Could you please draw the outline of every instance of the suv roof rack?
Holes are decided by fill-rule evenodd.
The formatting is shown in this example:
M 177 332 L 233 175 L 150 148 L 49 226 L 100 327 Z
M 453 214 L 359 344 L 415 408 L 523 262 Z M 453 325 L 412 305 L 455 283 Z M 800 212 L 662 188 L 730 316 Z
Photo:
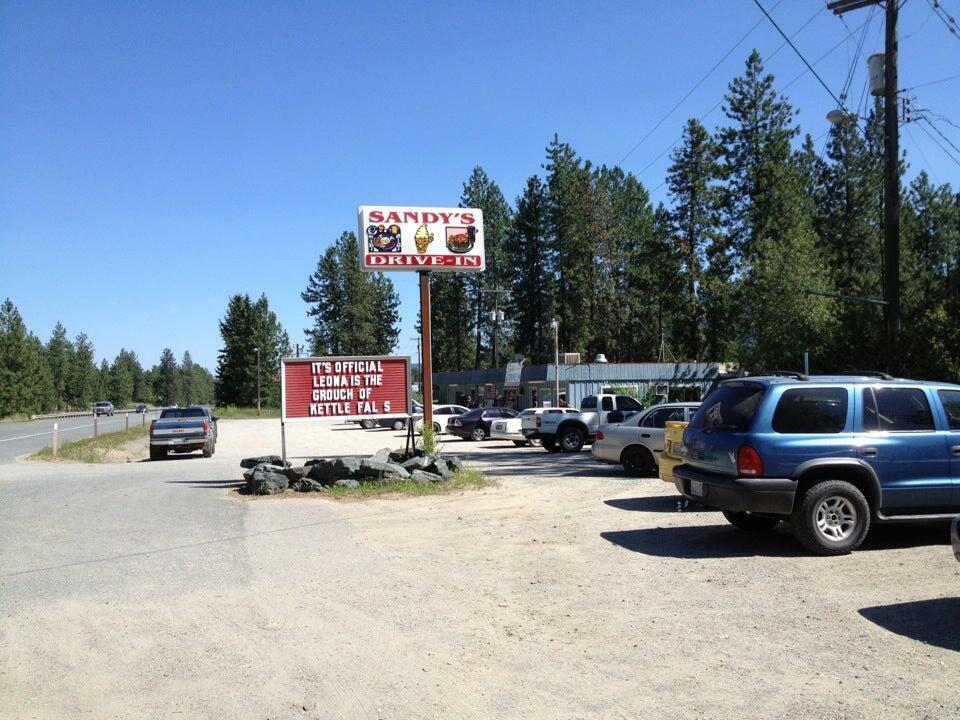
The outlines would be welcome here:
M 809 380 L 809 375 L 795 371 L 783 370 L 773 370 L 768 372 L 759 373 L 755 376 L 791 377 L 792 377 L 800 381 L 805 381 Z
M 885 380 L 892 380 L 896 378 L 885 372 L 879 371 L 857 370 L 846 370 L 833 373 L 834 375 L 843 376 L 853 376 L 872 377 Z

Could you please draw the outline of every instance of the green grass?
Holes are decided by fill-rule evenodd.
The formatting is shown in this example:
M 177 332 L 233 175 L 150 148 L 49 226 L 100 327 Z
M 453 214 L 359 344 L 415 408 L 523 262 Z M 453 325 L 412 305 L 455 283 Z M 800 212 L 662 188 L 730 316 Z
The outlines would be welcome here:
M 30 420 L 30 415 L 25 413 L 14 413 L 0 418 L 0 423 L 17 423 L 26 422 Z
M 272 407 L 262 407 L 258 416 L 256 407 L 247 407 L 225 406 L 223 407 L 216 407 L 212 412 L 220 419 L 246 419 L 267 418 L 280 418 L 280 409 Z
M 443 494 L 468 489 L 478 489 L 495 485 L 494 481 L 484 476 L 479 470 L 464 468 L 455 472 L 452 478 L 447 482 L 422 484 L 411 481 L 400 481 L 362 482 L 358 488 L 354 489 L 335 486 L 328 487 L 324 495 L 336 498 L 365 498 L 389 495 L 421 496 Z
M 138 425 L 126 430 L 99 434 L 96 438 L 88 438 L 62 443 L 57 457 L 53 456 L 52 447 L 46 446 L 29 457 L 30 460 L 53 462 L 62 461 L 66 462 L 99 463 L 110 462 L 107 458 L 108 453 L 119 449 L 132 441 L 148 437 L 149 433 L 149 425 Z

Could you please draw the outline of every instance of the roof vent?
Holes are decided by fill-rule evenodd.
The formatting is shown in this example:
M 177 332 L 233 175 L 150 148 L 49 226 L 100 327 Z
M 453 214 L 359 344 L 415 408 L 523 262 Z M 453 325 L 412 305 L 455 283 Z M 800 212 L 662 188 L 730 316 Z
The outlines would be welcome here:
M 598 353 L 594 359 L 594 363 L 608 363 L 608 361 L 604 353 Z

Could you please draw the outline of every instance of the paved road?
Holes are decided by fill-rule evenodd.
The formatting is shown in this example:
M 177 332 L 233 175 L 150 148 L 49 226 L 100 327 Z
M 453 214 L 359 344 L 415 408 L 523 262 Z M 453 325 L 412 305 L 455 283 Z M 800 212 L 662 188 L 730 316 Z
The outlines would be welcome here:
M 0 423 L 0 463 L 10 462 L 17 457 L 34 452 L 51 443 L 53 424 L 58 422 L 63 442 L 93 436 L 93 417 L 75 417 L 52 420 L 41 420 L 19 423 Z M 124 428 L 125 418 L 121 413 L 111 417 L 101 416 L 98 420 L 98 430 L 118 430 Z M 130 425 L 144 421 L 144 416 L 130 413 Z M 157 416 L 155 411 L 147 414 L 146 422 Z

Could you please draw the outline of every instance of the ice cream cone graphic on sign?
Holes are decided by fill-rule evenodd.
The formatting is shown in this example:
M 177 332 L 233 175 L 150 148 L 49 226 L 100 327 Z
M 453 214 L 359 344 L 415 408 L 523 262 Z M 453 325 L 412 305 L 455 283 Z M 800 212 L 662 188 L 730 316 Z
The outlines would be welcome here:
M 427 225 L 424 223 L 419 226 L 414 236 L 417 251 L 422 254 L 426 252 L 428 246 L 434 239 L 433 233 L 429 232 Z

